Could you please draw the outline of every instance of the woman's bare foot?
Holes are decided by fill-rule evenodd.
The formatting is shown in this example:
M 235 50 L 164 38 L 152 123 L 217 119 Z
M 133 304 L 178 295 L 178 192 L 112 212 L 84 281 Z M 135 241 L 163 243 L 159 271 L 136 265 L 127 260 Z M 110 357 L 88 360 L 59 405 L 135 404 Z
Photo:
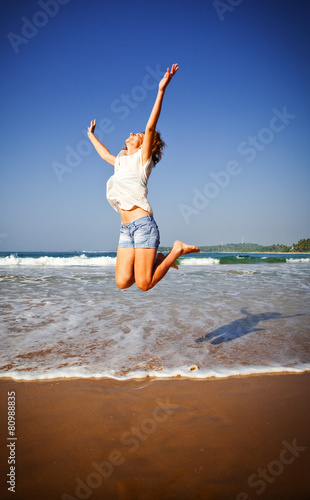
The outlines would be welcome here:
M 174 243 L 173 250 L 175 250 L 179 255 L 184 255 L 190 253 L 199 253 L 200 251 L 199 247 L 192 245 L 188 245 L 180 241 L 176 240 Z

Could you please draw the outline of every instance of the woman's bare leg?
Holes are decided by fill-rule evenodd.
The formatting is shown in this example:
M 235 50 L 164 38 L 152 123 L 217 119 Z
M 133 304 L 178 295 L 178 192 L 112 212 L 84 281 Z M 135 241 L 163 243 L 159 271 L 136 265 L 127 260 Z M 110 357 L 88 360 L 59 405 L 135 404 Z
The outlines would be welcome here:
M 153 271 L 154 273 L 155 269 L 166 257 L 165 255 L 161 253 L 157 253 L 156 258 L 154 265 Z M 174 262 L 171 266 L 172 268 L 177 269 L 178 269 L 178 267 Z
M 156 253 L 156 249 L 147 249 L 143 248 L 135 250 L 135 263 L 134 267 L 135 279 L 137 286 L 142 290 L 146 291 L 154 287 L 165 275 L 174 263 L 176 259 L 183 255 L 190 253 L 195 253 L 200 251 L 198 246 L 188 245 L 179 241 L 175 241 L 173 248 L 161 262 L 157 263 L 155 259 Z
M 116 272 L 115 277 L 118 287 L 122 289 L 130 287 L 135 281 L 134 270 L 135 254 L 135 250 L 131 248 L 127 248 L 119 247 L 117 251 Z M 152 256 L 150 257 L 149 251 L 147 256 L 151 258 L 144 264 L 143 268 L 149 268 L 150 262 L 155 261 L 153 265 L 153 270 L 165 259 L 165 255 L 161 253 L 157 253 L 154 261 L 154 250 L 151 252 Z M 147 282 L 151 279 L 152 274 L 148 277 Z M 178 268 L 173 263 L 171 267 Z
M 116 269 L 115 278 L 117 286 L 122 289 L 130 287 L 135 281 L 134 272 L 135 250 L 136 249 L 130 248 L 119 247 L 117 250 Z

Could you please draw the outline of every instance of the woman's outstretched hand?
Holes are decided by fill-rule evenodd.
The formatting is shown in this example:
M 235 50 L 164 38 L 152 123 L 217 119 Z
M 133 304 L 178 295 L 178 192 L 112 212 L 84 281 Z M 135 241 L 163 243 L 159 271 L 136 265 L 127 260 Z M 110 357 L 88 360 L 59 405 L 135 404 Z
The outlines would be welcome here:
M 88 136 L 93 133 L 94 133 L 94 132 L 96 125 L 96 120 L 97 119 L 93 120 L 92 119 L 90 127 L 88 127 Z
M 179 69 L 178 64 L 173 64 L 170 72 L 169 68 L 167 68 L 167 70 L 164 76 L 160 82 L 159 83 L 159 90 L 160 90 L 164 91 L 172 78 L 178 70 Z

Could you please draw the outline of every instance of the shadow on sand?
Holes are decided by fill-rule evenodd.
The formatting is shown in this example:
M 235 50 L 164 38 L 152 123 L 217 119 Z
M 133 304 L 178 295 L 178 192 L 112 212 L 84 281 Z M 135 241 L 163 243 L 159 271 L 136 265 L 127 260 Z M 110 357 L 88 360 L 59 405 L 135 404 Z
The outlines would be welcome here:
M 210 344 L 217 345 L 234 340 L 248 334 L 264 330 L 264 328 L 258 328 L 256 327 L 260 322 L 275 319 L 282 319 L 304 315 L 300 314 L 289 316 L 284 316 L 280 313 L 274 312 L 269 312 L 258 314 L 252 314 L 247 311 L 247 308 L 243 308 L 239 311 L 246 316 L 234 321 L 229 324 L 222 326 L 203 336 L 197 339 L 196 342 L 210 341 Z

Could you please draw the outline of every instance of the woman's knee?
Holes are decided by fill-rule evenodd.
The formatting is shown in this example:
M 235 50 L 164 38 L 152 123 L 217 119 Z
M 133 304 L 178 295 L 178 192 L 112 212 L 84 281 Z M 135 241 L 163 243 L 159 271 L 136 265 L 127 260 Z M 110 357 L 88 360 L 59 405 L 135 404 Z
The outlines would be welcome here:
M 130 287 L 134 283 L 134 279 L 133 277 L 129 278 L 119 277 L 115 276 L 117 277 L 115 278 L 117 286 L 121 289 L 125 289 Z
M 136 284 L 139 289 L 143 291 L 146 291 L 153 287 L 151 285 L 151 284 L 149 280 L 145 279 L 141 278 L 143 279 L 136 279 Z

